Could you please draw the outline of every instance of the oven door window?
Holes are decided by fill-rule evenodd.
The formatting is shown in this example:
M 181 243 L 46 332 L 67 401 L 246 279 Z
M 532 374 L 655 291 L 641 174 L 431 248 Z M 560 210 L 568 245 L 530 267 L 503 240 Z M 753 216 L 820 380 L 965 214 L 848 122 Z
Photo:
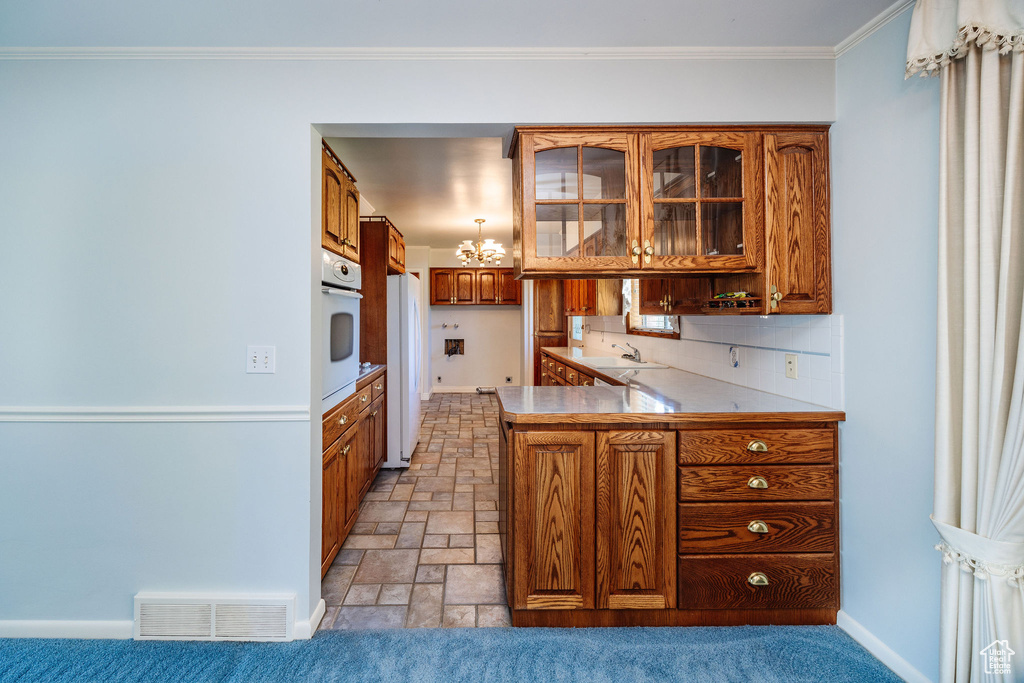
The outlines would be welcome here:
M 354 349 L 354 316 L 349 313 L 337 313 L 330 316 L 330 362 L 343 361 L 353 355 Z

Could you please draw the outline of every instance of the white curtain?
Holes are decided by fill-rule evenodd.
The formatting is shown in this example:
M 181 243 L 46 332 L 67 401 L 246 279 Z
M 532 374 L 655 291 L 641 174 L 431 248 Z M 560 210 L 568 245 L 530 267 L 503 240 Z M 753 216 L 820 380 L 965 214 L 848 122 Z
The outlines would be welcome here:
M 906 74 L 940 72 L 942 80 L 935 495 L 933 521 L 942 541 L 937 547 L 943 554 L 940 637 L 940 677 L 942 681 L 1024 681 L 1024 335 L 1021 328 L 1024 317 L 1024 0 L 918 0 L 913 15 Z

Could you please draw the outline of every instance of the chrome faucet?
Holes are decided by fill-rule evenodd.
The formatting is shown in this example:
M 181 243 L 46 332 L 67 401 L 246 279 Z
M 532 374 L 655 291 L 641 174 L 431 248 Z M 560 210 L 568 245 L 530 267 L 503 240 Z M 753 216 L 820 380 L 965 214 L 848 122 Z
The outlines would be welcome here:
M 634 361 L 638 363 L 642 363 L 640 351 L 627 342 L 626 345 L 627 346 L 634 351 L 631 353 L 628 352 L 621 355 L 623 358 L 627 358 Z M 625 348 L 617 344 L 613 344 L 612 347 L 616 347 L 626 352 Z

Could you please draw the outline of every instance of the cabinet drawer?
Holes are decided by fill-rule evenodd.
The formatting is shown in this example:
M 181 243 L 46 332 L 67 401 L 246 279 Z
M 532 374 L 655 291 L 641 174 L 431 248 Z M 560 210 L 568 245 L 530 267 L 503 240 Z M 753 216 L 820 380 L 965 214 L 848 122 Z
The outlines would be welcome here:
M 734 466 L 679 467 L 678 489 L 680 502 L 719 500 L 726 502 L 741 501 L 786 500 L 831 500 L 834 495 L 834 474 L 832 465 L 780 466 L 741 465 Z M 759 479 L 763 480 L 764 487 L 758 487 Z
M 678 505 L 678 549 L 680 553 L 698 553 L 833 552 L 835 548 L 835 508 L 832 502 L 787 502 L 783 503 L 707 503 Z
M 383 374 L 371 383 L 371 400 L 374 401 L 384 394 L 386 385 L 386 374 Z
M 354 402 L 357 414 L 365 411 L 370 407 L 372 395 L 372 385 L 368 385 L 357 391 L 350 400 Z
M 567 384 L 571 385 L 576 386 L 580 384 L 580 372 L 573 367 L 566 365 L 565 368 L 565 377 Z
M 838 587 L 835 556 L 831 554 L 794 554 L 788 555 L 689 556 L 680 556 L 678 563 L 679 609 L 827 608 L 837 607 Z M 762 574 L 767 585 L 754 585 L 749 581 L 756 574 Z
M 577 386 L 594 386 L 594 377 L 588 374 L 580 372 L 577 378 Z
M 554 373 L 559 379 L 565 380 L 567 375 L 566 366 L 562 363 L 558 361 L 552 361 L 549 363 L 549 367 L 553 367 Z
M 681 431 L 679 435 L 678 450 L 679 464 L 737 464 L 750 462 L 765 463 L 786 463 L 790 462 L 831 463 L 834 455 L 834 438 L 832 429 L 778 429 L 754 427 L 734 430 L 703 430 Z
M 370 387 L 368 386 L 346 399 L 323 417 L 323 447 L 325 448 L 331 444 L 342 434 L 356 422 L 361 408 L 369 405 Z M 365 395 L 366 401 L 361 400 Z

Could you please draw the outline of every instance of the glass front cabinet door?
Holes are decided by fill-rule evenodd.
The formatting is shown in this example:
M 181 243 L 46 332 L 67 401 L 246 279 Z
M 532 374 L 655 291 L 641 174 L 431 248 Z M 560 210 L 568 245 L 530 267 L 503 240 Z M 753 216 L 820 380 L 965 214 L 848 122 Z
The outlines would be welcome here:
M 762 176 L 757 133 L 739 131 L 686 131 L 647 129 L 618 130 L 605 128 L 557 130 L 539 128 L 518 128 L 513 144 L 516 247 L 516 267 L 520 272 L 560 277 L 606 273 L 640 276 L 658 273 L 742 272 L 759 267 L 760 250 L 758 178 Z
M 640 243 L 641 257 L 640 268 L 647 270 L 697 272 L 736 272 L 757 268 L 760 248 L 758 180 L 760 176 L 757 135 L 744 132 L 658 132 L 641 134 L 641 187 L 642 213 Z
M 521 270 L 566 273 L 629 269 L 631 265 L 630 246 L 639 234 L 639 222 L 637 137 L 626 133 L 540 133 L 521 137 L 517 162 L 521 164 L 522 194 L 515 199 L 522 204 L 516 227 L 521 233 Z

